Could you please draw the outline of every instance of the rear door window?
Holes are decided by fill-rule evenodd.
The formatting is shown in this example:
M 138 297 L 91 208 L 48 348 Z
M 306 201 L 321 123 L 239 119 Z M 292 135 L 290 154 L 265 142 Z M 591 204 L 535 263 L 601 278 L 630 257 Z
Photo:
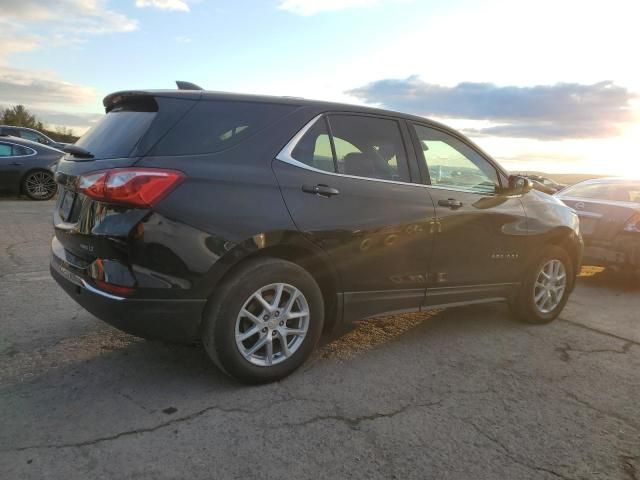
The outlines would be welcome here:
M 224 150 L 238 144 L 258 131 L 295 110 L 298 106 L 257 102 L 201 100 L 159 143 L 153 150 L 153 155 L 182 155 L 212 153 Z
M 340 114 L 332 114 L 316 121 L 295 146 L 291 154 L 294 159 L 316 169 L 329 172 L 368 178 L 409 182 L 410 180 L 405 149 L 398 122 L 390 119 L 367 116 Z
M 405 149 L 399 125 L 396 120 L 368 116 L 333 114 L 328 117 L 336 152 L 336 160 L 338 173 L 363 177 L 410 182 Z

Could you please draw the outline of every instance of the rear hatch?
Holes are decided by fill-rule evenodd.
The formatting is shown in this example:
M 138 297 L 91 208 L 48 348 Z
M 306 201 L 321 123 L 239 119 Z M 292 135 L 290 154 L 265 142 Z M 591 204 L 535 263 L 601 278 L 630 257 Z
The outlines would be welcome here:
M 127 92 L 110 95 L 105 99 L 106 115 L 72 147 L 74 153 L 68 153 L 60 160 L 55 177 L 61 187 L 53 217 L 55 230 L 54 253 L 65 258 L 72 267 L 85 268 L 97 258 L 121 258 L 124 264 L 127 255 L 125 242 L 119 242 L 117 238 L 126 238 L 149 211 L 143 207 L 133 208 L 98 201 L 83 193 L 81 183 L 87 178 L 98 178 L 93 173 L 115 168 L 120 169 L 131 167 L 153 147 L 198 101 L 199 93 L 193 92 L 178 98 L 142 92 Z

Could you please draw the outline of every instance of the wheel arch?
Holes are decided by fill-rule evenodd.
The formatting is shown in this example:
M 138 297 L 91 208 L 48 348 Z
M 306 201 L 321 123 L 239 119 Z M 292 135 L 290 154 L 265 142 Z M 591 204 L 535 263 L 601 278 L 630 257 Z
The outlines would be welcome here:
M 567 227 L 559 227 L 550 237 L 547 244 L 561 248 L 567 252 L 572 262 L 572 266 L 576 275 L 580 273 L 579 270 L 581 265 L 582 253 L 582 243 L 579 236 L 577 235 L 575 231 Z
M 323 251 L 297 232 L 288 232 L 284 234 L 264 234 L 264 238 L 279 238 L 283 241 L 257 245 L 255 238 L 262 235 L 255 236 L 232 249 L 217 262 L 225 265 L 214 266 L 214 271 L 209 277 L 207 284 L 207 296 L 210 300 L 219 286 L 242 265 L 247 261 L 258 258 L 274 258 L 289 261 L 296 264 L 307 271 L 314 279 L 320 288 L 325 304 L 325 320 L 324 331 L 330 331 L 342 320 L 342 306 L 340 282 L 336 271 L 332 266 L 327 256 Z

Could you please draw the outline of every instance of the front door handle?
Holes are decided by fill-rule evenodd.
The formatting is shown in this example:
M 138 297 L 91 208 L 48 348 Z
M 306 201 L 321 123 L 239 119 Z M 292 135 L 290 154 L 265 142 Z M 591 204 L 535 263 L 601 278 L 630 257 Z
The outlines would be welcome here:
M 19 166 L 23 164 L 20 162 L 11 162 L 13 163 L 9 163 L 8 165 L 13 166 Z
M 315 195 L 321 196 L 327 198 L 339 194 L 339 190 L 336 189 L 324 184 L 313 185 L 315 186 L 302 185 L 302 191 L 306 193 L 317 194 Z
M 438 205 L 440 206 L 447 207 L 452 209 L 456 209 L 462 207 L 463 203 L 455 199 L 451 198 L 447 199 L 442 199 L 438 201 Z

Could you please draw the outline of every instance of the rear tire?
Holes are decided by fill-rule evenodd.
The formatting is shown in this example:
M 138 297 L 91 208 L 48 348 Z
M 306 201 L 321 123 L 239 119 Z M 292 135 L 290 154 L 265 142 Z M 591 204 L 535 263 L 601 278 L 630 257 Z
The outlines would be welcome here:
M 33 200 L 42 201 L 51 199 L 57 193 L 57 185 L 51 172 L 44 170 L 35 170 L 27 173 L 23 179 L 21 187 L 23 193 Z
M 558 316 L 565 306 L 573 286 L 574 278 L 573 266 L 569 256 L 565 250 L 555 246 L 548 246 L 532 265 L 525 276 L 517 294 L 510 303 L 510 309 L 517 318 L 527 323 L 542 324 L 551 322 Z
M 271 258 L 248 260 L 227 278 L 214 294 L 206 311 L 203 322 L 202 341 L 209 356 L 223 372 L 246 383 L 264 383 L 278 380 L 288 375 L 301 366 L 315 348 L 322 332 L 324 317 L 324 304 L 321 290 L 311 275 L 298 265 L 288 261 Z

